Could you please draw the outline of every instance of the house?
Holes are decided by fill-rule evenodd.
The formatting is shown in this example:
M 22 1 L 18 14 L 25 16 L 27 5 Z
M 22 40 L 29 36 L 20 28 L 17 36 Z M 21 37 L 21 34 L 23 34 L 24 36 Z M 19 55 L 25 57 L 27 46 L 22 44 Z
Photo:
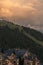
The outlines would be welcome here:
M 28 56 L 28 63 L 29 65 L 33 65 L 33 58 L 30 54 L 30 56 Z
M 7 58 L 3 61 L 3 65 L 15 65 L 11 62 L 12 61 Z
M 2 59 L 3 61 L 2 53 L 0 51 L 0 64 L 2 65 Z
M 1 47 L 0 49 L 0 64 L 2 65 L 3 59 L 3 52 Z
M 26 51 L 23 56 L 24 57 L 28 57 L 28 51 Z
M 35 61 L 35 65 L 40 65 L 40 62 L 38 58 L 36 56 Z
M 27 57 L 24 57 L 24 65 L 28 65 L 28 61 Z
M 16 60 L 16 55 L 14 51 L 13 54 L 12 52 L 10 56 L 7 56 L 9 60 L 10 60 L 8 65 L 14 65 L 12 64 L 17 65 L 17 60 L 16 62 L 17 58 Z
M 19 59 L 18 57 L 16 63 L 17 61 L 17 65 L 19 65 Z
M 29 56 L 26 54 L 25 53 L 24 60 L 24 65 L 40 65 L 40 62 L 36 55 L 30 54 Z
M 15 50 L 15 53 L 17 57 L 21 57 L 22 55 L 22 58 L 25 54 L 26 52 L 27 54 L 27 50 L 26 49 L 22 49 L 18 50 L 19 49 Z
M 17 65 L 16 56 L 15 52 L 11 49 L 10 49 L 6 51 L 5 52 L 5 56 L 4 54 L 5 59 L 4 64 L 7 65 Z
M 1 61 L 2 64 L 2 55 L 3 55 L 4 59 L 3 60 L 3 65 L 40 65 L 39 61 L 36 55 L 33 54 L 24 49 L 18 49 L 14 50 L 11 49 L 7 50 L 3 53 L 5 54 L 3 54 L 0 53 Z

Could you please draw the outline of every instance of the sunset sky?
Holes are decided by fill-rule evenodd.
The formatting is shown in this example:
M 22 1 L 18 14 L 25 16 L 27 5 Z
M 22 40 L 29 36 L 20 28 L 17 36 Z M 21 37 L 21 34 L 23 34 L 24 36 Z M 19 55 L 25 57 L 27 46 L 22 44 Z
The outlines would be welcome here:
M 0 19 L 3 18 L 9 19 L 14 21 L 14 23 L 22 25 L 29 27 L 34 28 L 38 30 L 43 31 L 43 0 L 0 0 Z

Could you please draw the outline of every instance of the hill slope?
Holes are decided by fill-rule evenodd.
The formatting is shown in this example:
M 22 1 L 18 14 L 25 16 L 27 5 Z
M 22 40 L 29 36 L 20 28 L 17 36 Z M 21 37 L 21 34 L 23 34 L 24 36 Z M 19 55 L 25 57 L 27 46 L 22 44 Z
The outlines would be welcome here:
M 21 26 L 13 24 L 14 23 L 9 23 L 9 22 L 4 20 L 0 20 L 0 47 L 7 49 L 8 48 L 15 48 L 13 47 L 18 48 L 26 48 L 30 50 L 31 52 L 36 54 L 41 60 L 42 62 L 43 58 L 43 34 L 35 30 Z

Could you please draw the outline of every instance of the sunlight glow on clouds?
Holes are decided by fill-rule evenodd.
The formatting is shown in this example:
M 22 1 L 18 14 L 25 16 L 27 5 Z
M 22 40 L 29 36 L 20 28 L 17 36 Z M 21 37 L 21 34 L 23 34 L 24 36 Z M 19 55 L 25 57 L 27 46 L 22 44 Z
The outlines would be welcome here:
M 23 16 L 23 17 L 28 16 L 27 13 L 28 10 L 28 13 L 31 13 L 35 12 L 36 9 L 32 7 L 33 5 L 33 3 L 32 3 L 27 0 L 28 1 L 24 0 L 26 1 L 22 0 L 23 1 L 17 0 L 1 0 L 0 3 L 1 7 L 0 5 L 0 13 L 1 13 L 5 16 Z M 34 12 L 32 12 L 32 11 L 33 11 Z M 8 15 L 8 14 L 9 14 L 10 15 Z M 23 15 L 24 13 L 24 16 Z
M 6 18 L 12 20 L 16 19 L 15 20 L 15 22 L 13 22 L 21 25 L 28 26 L 29 24 L 32 25 L 30 24 L 37 25 L 35 24 L 42 25 L 43 23 L 43 0 L 0 0 L 0 18 Z M 40 27 L 39 26 L 39 28 L 40 28 Z M 42 28 L 42 27 L 41 26 L 41 28 Z

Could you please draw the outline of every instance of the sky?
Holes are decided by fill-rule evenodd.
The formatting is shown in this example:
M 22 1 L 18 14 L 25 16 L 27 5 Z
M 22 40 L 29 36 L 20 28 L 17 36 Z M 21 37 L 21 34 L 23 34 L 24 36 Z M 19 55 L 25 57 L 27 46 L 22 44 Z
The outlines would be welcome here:
M 0 0 L 0 20 L 2 18 L 13 21 L 13 23 L 23 25 L 27 27 L 30 27 L 40 31 L 43 32 L 43 0 Z

